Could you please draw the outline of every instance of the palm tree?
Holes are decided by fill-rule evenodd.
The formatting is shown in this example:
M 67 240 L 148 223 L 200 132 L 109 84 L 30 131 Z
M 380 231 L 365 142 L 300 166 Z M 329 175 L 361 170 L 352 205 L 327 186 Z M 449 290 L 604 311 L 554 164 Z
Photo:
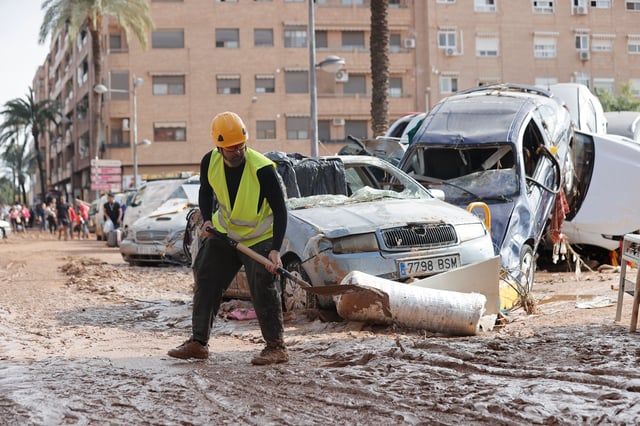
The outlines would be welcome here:
M 44 200 L 46 189 L 46 180 L 40 146 L 40 136 L 47 128 L 51 122 L 58 124 L 58 119 L 61 114 L 56 101 L 48 99 L 37 102 L 36 103 L 33 90 L 30 86 L 29 92 L 24 99 L 17 98 L 9 101 L 5 104 L 5 108 L 0 113 L 3 117 L 4 121 L 0 126 L 0 143 L 9 139 L 11 135 L 18 135 L 20 131 L 29 132 L 33 139 L 35 155 L 37 162 L 40 180 L 40 191 L 41 199 Z M 25 146 L 27 143 L 27 138 L 25 137 Z
M 43 44 L 49 35 L 53 36 L 59 31 L 66 29 L 70 46 L 76 41 L 78 34 L 87 29 L 91 37 L 92 61 L 95 83 L 103 83 L 103 58 L 105 50 L 102 42 L 103 38 L 104 20 L 110 16 L 115 18 L 119 26 L 124 30 L 126 39 L 129 40 L 132 33 L 145 50 L 147 43 L 147 33 L 154 27 L 150 14 L 148 0 L 44 0 L 41 7 L 46 12 L 40 28 L 39 43 Z M 94 106 L 92 116 L 93 134 L 96 139 L 100 132 L 102 120 L 102 110 L 99 93 L 92 91 L 92 102 Z M 98 143 L 93 144 L 96 148 L 95 156 L 99 154 Z
M 372 128 L 375 137 L 383 135 L 387 128 L 388 102 L 387 97 L 389 81 L 389 35 L 387 17 L 389 0 L 371 0 L 371 24 L 370 47 L 370 54 L 372 78 L 372 93 L 371 106 Z
M 11 169 L 12 175 L 12 181 L 14 184 L 14 188 L 17 188 L 21 197 L 20 203 L 27 204 L 27 194 L 25 186 L 27 176 L 31 174 L 35 168 L 35 154 L 28 149 L 27 136 L 24 135 L 25 142 L 21 144 L 15 139 L 11 139 L 4 152 L 0 156 L 7 167 Z

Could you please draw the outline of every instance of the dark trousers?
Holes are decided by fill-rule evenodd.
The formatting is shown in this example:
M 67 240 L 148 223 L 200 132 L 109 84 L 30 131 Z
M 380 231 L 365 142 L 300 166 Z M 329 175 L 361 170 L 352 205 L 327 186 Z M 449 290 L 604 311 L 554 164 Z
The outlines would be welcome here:
M 282 344 L 283 338 L 283 320 L 281 300 L 274 275 L 267 271 L 264 266 L 230 246 L 225 240 L 215 237 L 206 238 L 196 257 L 193 268 L 195 283 L 192 318 L 192 338 L 205 344 L 208 342 L 213 322 L 218 312 L 224 293 L 239 270 L 244 265 L 254 307 L 260 326 L 263 337 L 267 343 L 275 343 Z M 253 245 L 251 249 L 266 257 L 271 249 L 272 239 Z

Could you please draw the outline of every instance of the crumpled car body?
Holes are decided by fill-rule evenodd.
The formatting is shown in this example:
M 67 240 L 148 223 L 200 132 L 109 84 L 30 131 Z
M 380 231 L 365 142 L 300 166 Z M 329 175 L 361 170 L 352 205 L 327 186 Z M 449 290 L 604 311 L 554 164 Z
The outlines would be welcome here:
M 133 265 L 185 264 L 188 260 L 183 247 L 183 237 L 188 214 L 191 208 L 198 205 L 199 176 L 195 176 L 186 180 L 174 190 L 167 200 L 149 214 L 133 222 L 123 233 L 123 237 L 120 246 L 120 252 L 124 260 Z
M 398 166 L 428 187 L 444 190 L 446 201 L 464 208 L 473 202 L 484 202 L 490 211 L 491 233 L 495 254 L 500 255 L 502 267 L 526 290 L 532 289 L 535 271 L 535 253 L 541 241 L 559 193 L 572 191 L 574 166 L 571 145 L 573 130 L 569 113 L 551 93 L 531 86 L 506 84 L 470 89 L 444 99 L 429 112 Z

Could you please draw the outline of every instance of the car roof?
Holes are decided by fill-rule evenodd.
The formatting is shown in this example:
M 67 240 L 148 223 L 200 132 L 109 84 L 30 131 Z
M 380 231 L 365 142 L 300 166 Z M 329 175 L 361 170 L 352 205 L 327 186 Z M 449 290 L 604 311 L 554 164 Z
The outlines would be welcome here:
M 523 124 L 529 115 L 541 104 L 547 104 L 555 111 L 564 111 L 568 114 L 550 92 L 531 86 L 509 84 L 489 86 L 471 89 L 456 94 L 444 99 L 433 108 L 427 115 L 422 126 L 416 134 L 412 143 L 419 144 L 423 143 L 434 144 L 479 144 L 505 142 L 515 142 Z

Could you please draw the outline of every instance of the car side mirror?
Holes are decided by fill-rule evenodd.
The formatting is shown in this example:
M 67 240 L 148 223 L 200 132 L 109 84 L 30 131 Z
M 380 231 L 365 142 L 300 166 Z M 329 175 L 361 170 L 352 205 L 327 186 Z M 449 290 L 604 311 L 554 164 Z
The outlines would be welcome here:
M 439 189 L 435 189 L 429 188 L 431 189 L 428 189 L 431 194 L 432 195 L 436 198 L 440 200 L 445 201 L 445 193 L 443 190 Z

